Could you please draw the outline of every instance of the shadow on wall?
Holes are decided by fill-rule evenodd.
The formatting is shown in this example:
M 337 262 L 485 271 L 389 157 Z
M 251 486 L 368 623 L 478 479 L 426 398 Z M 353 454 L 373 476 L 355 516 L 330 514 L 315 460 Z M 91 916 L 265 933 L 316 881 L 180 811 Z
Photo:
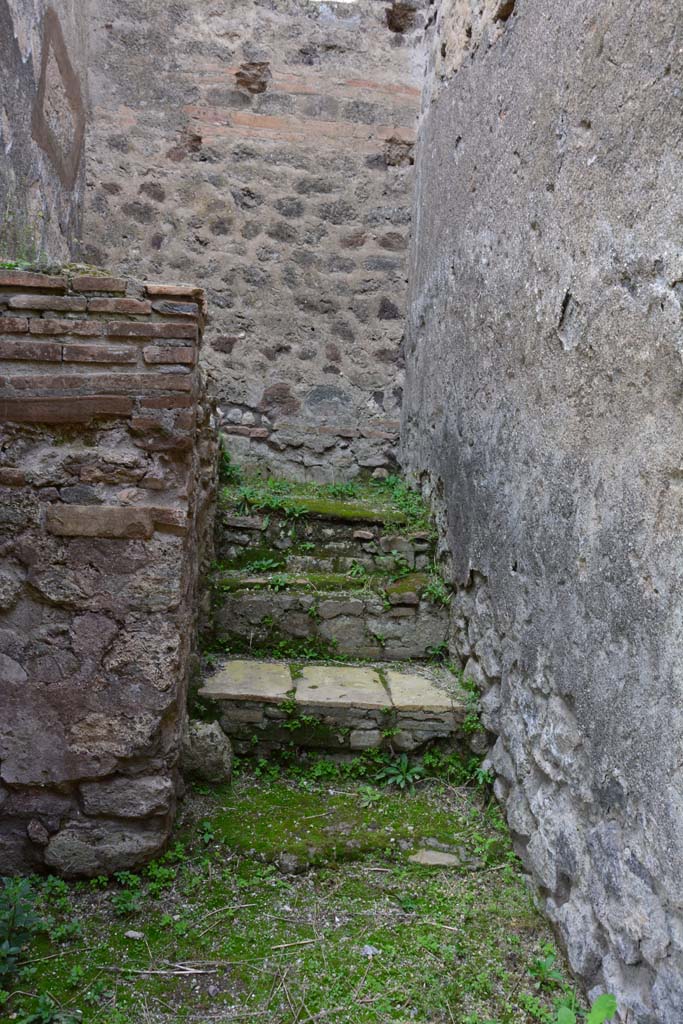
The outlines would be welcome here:
M 17 11 L 11 8 L 7 0 L 0 0 L 0 247 L 0 256 L 26 262 L 60 261 L 72 255 L 79 239 L 83 201 L 84 171 L 86 46 L 72 5 L 60 15 L 60 5 L 46 6 L 42 0 L 26 0 Z

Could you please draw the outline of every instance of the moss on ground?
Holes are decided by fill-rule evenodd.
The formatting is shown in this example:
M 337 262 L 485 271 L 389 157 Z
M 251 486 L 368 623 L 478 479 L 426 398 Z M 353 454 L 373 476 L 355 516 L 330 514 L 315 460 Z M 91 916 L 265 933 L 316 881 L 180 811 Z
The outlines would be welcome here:
M 551 1006 L 572 996 L 558 957 L 559 976 L 540 983 L 536 959 L 547 954 L 552 942 L 549 930 L 532 905 L 531 894 L 512 852 L 501 818 L 481 792 L 432 782 L 419 784 L 417 793 L 403 795 L 343 778 L 332 764 L 321 762 L 303 778 L 283 777 L 267 762 L 229 786 L 192 791 L 183 804 L 170 852 L 138 875 L 125 873 L 112 882 L 64 883 L 54 879 L 34 882 L 39 910 L 50 919 L 49 933 L 27 954 L 1 1019 L 21 1021 L 34 1011 L 40 994 L 63 1010 L 62 1021 L 81 1020 L 94 1024 L 151 1024 L 243 1021 L 308 1024 L 318 1020 L 349 1024 L 417 1021 L 450 1024 L 528 1024 L 551 1021 Z M 426 868 L 407 859 L 421 847 L 450 850 L 459 860 L 456 867 Z

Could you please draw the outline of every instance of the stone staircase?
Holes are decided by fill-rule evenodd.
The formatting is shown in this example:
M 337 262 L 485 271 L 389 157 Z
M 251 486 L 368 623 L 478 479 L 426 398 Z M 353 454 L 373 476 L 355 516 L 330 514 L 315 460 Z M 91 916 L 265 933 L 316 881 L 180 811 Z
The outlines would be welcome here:
M 421 499 L 398 480 L 383 484 L 310 486 L 277 481 L 230 484 L 222 490 L 217 517 L 216 558 L 211 575 L 211 610 L 205 634 L 208 669 L 197 696 L 211 707 L 239 754 L 262 754 L 287 744 L 348 754 L 377 747 L 408 753 L 433 742 L 454 743 L 461 735 L 467 699 L 452 673 L 436 664 L 447 648 L 449 593 L 435 565 L 435 535 Z

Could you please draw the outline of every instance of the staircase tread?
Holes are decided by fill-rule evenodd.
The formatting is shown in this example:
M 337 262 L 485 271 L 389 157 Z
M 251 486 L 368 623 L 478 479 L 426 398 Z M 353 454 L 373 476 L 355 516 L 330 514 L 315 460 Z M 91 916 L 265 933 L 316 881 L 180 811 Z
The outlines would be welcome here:
M 278 703 L 293 695 L 299 703 L 322 705 L 326 707 L 392 709 L 406 713 L 429 712 L 443 714 L 464 709 L 464 702 L 453 684 L 446 686 L 444 677 L 435 670 L 428 673 L 395 669 L 381 670 L 371 665 L 355 666 L 332 664 L 308 664 L 292 673 L 289 663 L 254 659 L 231 659 L 205 681 L 198 695 L 218 700 L 244 700 Z M 381 676 L 385 670 L 386 686 Z

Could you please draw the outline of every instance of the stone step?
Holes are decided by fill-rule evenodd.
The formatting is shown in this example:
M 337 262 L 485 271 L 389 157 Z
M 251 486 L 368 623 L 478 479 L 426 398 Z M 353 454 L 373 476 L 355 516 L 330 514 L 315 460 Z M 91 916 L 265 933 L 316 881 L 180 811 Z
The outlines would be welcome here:
M 198 696 L 219 704 L 220 724 L 240 754 L 264 754 L 293 741 L 297 746 L 351 754 L 374 747 L 403 752 L 415 751 L 434 741 L 465 744 L 461 727 L 466 715 L 466 696 L 446 670 L 425 667 L 402 671 L 390 667 L 317 664 L 298 665 L 285 661 L 249 660 L 228 660 L 204 681 Z
M 243 653 L 263 655 L 282 653 L 282 642 L 291 644 L 286 653 L 295 656 L 297 642 L 301 648 L 313 642 L 319 656 L 343 655 L 358 659 L 387 660 L 423 660 L 431 658 L 446 643 L 448 628 L 448 608 L 432 599 L 429 576 L 416 572 L 396 580 L 381 574 L 355 578 L 350 575 L 318 574 L 284 576 L 281 572 L 252 575 L 220 571 L 213 574 L 212 645 L 234 654 Z
M 345 571 L 355 563 L 376 571 L 392 571 L 404 567 L 423 570 L 434 560 L 435 544 L 433 533 L 427 531 L 415 531 L 394 522 L 332 518 L 322 514 L 306 511 L 293 520 L 282 513 L 264 512 L 243 515 L 221 507 L 217 513 L 216 560 L 225 568 L 240 568 L 266 560 L 277 561 L 284 567 L 291 559 L 292 565 L 317 562 L 322 571 Z

